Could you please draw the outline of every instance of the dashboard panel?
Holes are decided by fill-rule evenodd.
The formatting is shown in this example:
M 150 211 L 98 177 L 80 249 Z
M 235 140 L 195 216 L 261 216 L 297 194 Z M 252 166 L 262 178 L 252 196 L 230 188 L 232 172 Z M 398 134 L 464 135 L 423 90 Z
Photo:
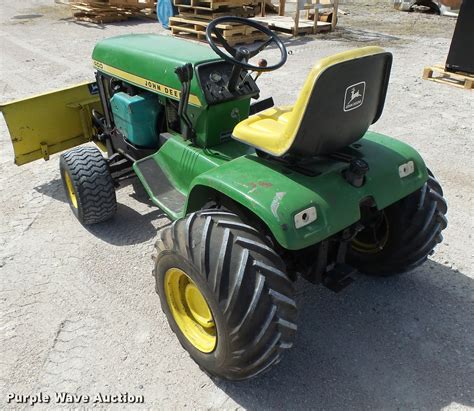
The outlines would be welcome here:
M 212 61 L 214 62 L 204 63 L 196 66 L 198 78 L 208 104 L 211 105 L 236 99 L 252 97 L 258 98 L 260 90 L 251 76 L 246 71 L 242 71 L 241 75 L 241 79 L 237 90 L 230 92 L 227 87 L 233 69 L 233 65 L 225 61 Z

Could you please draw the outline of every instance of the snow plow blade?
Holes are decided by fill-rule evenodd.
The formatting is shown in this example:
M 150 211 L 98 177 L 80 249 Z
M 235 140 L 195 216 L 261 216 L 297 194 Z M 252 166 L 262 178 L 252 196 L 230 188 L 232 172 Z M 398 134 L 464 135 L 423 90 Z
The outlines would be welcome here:
M 87 82 L 78 85 L 7 103 L 0 105 L 0 110 L 3 114 L 8 127 L 14 150 L 15 158 L 15 164 L 22 165 L 42 158 L 48 160 L 50 155 L 90 141 L 93 134 L 91 118 L 91 110 L 100 108 L 99 96 L 95 82 Z

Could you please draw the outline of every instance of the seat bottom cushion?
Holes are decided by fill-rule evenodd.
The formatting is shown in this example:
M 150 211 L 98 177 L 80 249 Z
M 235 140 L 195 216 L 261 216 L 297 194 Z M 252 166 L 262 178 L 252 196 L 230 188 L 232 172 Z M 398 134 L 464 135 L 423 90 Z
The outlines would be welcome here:
M 272 155 L 279 156 L 283 155 L 291 145 L 293 139 L 293 135 L 287 132 L 287 125 L 292 114 L 293 106 L 286 106 L 284 107 L 273 107 L 251 116 L 237 124 L 233 131 L 233 138 L 266 152 Z

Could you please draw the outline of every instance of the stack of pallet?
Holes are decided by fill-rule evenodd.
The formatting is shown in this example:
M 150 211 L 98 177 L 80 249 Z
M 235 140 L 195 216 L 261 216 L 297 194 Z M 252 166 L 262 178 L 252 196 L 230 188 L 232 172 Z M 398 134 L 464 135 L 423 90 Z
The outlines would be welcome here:
M 269 29 L 290 33 L 295 36 L 305 34 L 312 34 L 334 30 L 337 24 L 338 4 L 339 0 L 279 0 L 279 11 L 277 16 L 273 15 L 256 17 L 255 20 L 268 25 Z M 306 18 L 302 18 L 301 14 L 305 14 Z
M 178 10 L 178 16 L 171 17 L 169 21 L 170 28 L 173 35 L 183 37 L 204 41 L 206 29 L 211 20 L 223 16 L 253 17 L 259 10 L 259 4 L 261 0 L 174 0 L 174 4 Z M 236 44 L 249 43 L 265 39 L 267 36 L 255 29 L 251 27 L 238 24 L 223 24 L 216 27 L 220 30 L 226 42 L 232 46 Z
M 78 0 L 70 3 L 74 18 L 79 21 L 84 21 L 99 24 L 122 21 L 131 18 L 147 17 L 156 19 L 156 5 L 155 0 Z

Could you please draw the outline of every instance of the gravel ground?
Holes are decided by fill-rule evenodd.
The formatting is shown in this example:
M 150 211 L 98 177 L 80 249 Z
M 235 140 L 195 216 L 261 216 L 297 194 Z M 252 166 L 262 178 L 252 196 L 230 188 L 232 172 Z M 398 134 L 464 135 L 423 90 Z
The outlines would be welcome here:
M 151 275 L 151 252 L 157 229 L 168 221 L 161 212 L 133 193 L 131 185 L 118 190 L 119 209 L 115 220 L 87 229 L 78 224 L 70 211 L 60 184 L 57 154 L 49 161 L 15 167 L 6 125 L 0 121 L 0 258 L 1 292 L 0 408 L 9 408 L 6 394 L 50 394 L 59 391 L 90 395 L 98 393 L 144 395 L 146 408 L 351 409 L 474 409 L 474 357 L 473 182 L 473 94 L 469 91 L 421 80 L 423 66 L 445 62 L 455 21 L 447 17 L 393 11 L 388 2 L 366 1 L 343 5 L 349 15 L 341 16 L 338 30 L 332 34 L 288 40 L 287 44 L 292 53 L 285 67 L 259 80 L 264 96 L 273 93 L 277 105 L 293 102 L 311 66 L 320 57 L 367 44 L 381 44 L 394 54 L 394 64 L 385 112 L 374 128 L 416 146 L 443 185 L 449 205 L 449 223 L 444 242 L 426 264 L 408 275 L 382 280 L 363 278 L 337 295 L 322 287 L 298 281 L 299 329 L 295 346 L 278 366 L 256 380 L 237 384 L 215 381 L 203 374 L 178 344 L 160 310 Z M 136 21 L 100 26 L 72 22 L 67 7 L 44 1 L 0 1 L 1 74 L 1 102 L 92 79 L 90 56 L 94 44 L 102 38 L 130 32 L 161 32 L 160 26 L 154 22 Z

